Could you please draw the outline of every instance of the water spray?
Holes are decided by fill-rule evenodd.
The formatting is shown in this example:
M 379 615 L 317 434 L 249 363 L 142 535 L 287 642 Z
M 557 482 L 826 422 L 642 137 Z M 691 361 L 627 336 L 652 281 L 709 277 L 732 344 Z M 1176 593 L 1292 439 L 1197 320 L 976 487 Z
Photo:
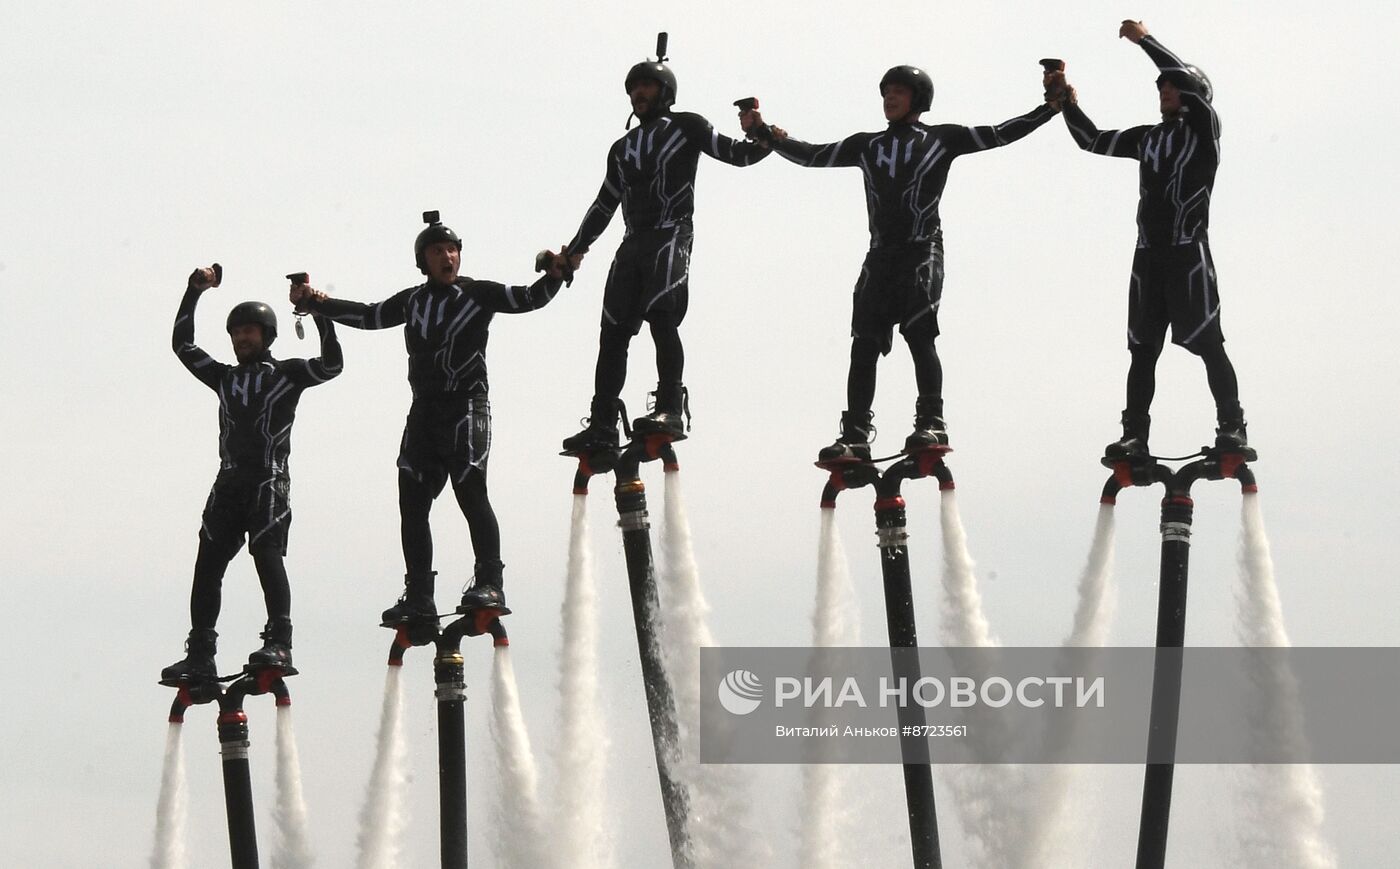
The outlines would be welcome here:
M 182 743 L 182 722 L 173 720 L 168 725 L 156 817 L 156 827 L 152 854 L 149 862 L 151 869 L 187 869 L 188 863 L 185 841 L 188 809 L 188 795 Z
M 564 598 L 561 608 L 561 646 L 559 669 L 560 722 L 555 760 L 558 773 L 554 810 L 558 847 L 581 869 L 595 869 L 608 864 L 604 792 L 609 745 L 598 694 L 598 604 L 585 494 L 574 494 Z
M 932 476 L 939 480 L 940 490 L 951 490 L 955 483 L 943 460 L 947 447 L 923 450 L 903 457 L 881 473 L 874 464 L 862 462 L 821 465 L 831 474 L 822 494 L 822 507 L 832 507 L 839 492 L 872 484 L 876 492 L 875 512 L 885 596 L 886 617 L 893 676 L 914 685 L 921 676 L 907 543 L 905 503 L 900 493 L 903 482 Z M 901 737 L 900 741 L 913 863 L 915 869 L 940 869 L 942 863 L 928 746 L 923 735 Z M 902 732 L 921 734 L 926 723 L 925 709 L 917 704 L 899 705 L 897 718 Z
M 1191 485 L 1200 480 L 1237 479 L 1246 495 L 1257 492 L 1254 476 L 1246 462 L 1256 457 L 1252 448 L 1242 452 L 1210 453 L 1175 470 L 1153 460 L 1138 462 L 1103 460 L 1114 473 L 1104 485 L 1103 503 L 1113 503 L 1122 487 L 1163 484 L 1166 490 L 1161 509 L 1161 551 L 1158 612 L 1146 766 L 1137 850 L 1137 869 L 1162 869 L 1165 861 L 1180 703 L 1187 592 L 1188 562 L 1194 503 L 1190 497 Z

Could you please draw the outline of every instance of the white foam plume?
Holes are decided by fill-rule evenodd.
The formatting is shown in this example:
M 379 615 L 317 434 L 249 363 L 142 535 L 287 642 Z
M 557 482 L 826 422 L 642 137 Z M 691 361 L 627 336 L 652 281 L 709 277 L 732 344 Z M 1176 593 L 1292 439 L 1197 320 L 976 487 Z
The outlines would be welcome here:
M 388 666 L 386 674 L 374 763 L 359 821 L 357 869 L 398 869 L 402 835 L 407 821 L 404 805 L 406 782 L 406 749 L 402 729 L 402 711 L 401 666 Z
M 498 767 L 498 785 L 495 828 L 499 833 L 492 838 L 499 864 L 506 869 L 544 869 L 554 865 L 552 858 L 558 851 L 549 847 L 544 834 L 538 798 L 538 772 L 520 704 L 518 689 L 509 646 L 498 646 L 494 651 L 492 678 L 492 705 L 491 730 Z
M 690 811 L 687 821 L 697 868 L 769 865 L 773 862 L 764 838 L 755 830 L 748 785 L 739 766 L 699 763 L 700 647 L 715 645 L 707 623 L 709 608 L 701 589 L 679 472 L 671 471 L 664 474 L 665 519 L 662 536 L 663 563 L 658 584 L 664 637 L 662 647 L 674 689 L 680 737 L 679 769 L 674 771 L 690 791 Z
M 1075 765 L 1050 763 L 1027 770 L 1025 776 L 1027 787 L 1022 799 L 1025 831 L 1015 842 L 1010 864 L 1021 867 L 1064 865 L 1073 844 L 1068 819 L 1078 815 L 1069 809 L 1076 796 L 1073 786 L 1079 770 Z M 1101 648 L 1108 639 L 1115 603 L 1114 589 L 1110 583 L 1113 566 L 1114 506 L 1101 503 L 1088 556 L 1077 586 L 1078 597 L 1072 629 L 1061 645 L 1073 649 Z M 1052 726 L 1045 734 L 1044 750 L 1051 754 L 1068 740 L 1070 735 Z M 1075 660 L 1086 664 L 1093 659 L 1079 655 Z
M 943 583 L 944 603 L 940 627 L 940 638 L 945 647 L 990 647 L 998 644 L 991 634 L 989 624 L 983 612 L 975 574 L 975 564 L 968 550 L 966 535 L 961 520 L 954 489 L 946 489 L 941 492 L 941 520 L 944 562 Z
M 1237 779 L 1243 795 L 1244 818 L 1238 829 L 1242 865 L 1275 869 L 1325 869 L 1337 866 L 1335 855 L 1323 835 L 1324 797 L 1315 769 L 1306 763 L 1243 766 Z M 1287 647 L 1291 645 L 1285 627 L 1267 536 L 1257 493 L 1243 495 L 1240 555 L 1240 584 L 1237 591 L 1237 634 L 1242 645 L 1250 647 Z M 1294 751 L 1305 744 L 1296 677 L 1281 659 L 1251 658 L 1250 722 L 1253 729 L 1250 742 L 1264 751 Z
M 840 869 L 855 863 L 847 843 L 855 840 L 853 809 L 861 804 L 850 799 L 849 788 L 853 770 L 843 765 L 824 763 L 803 765 L 801 800 L 798 818 L 798 865 L 812 869 Z M 816 597 L 812 616 L 813 644 L 818 647 L 858 646 L 860 642 L 859 610 L 846 556 L 833 509 L 822 509 L 817 564 Z
M 298 753 L 292 721 L 291 707 L 279 705 L 276 709 L 277 728 L 276 745 L 277 753 L 275 831 L 271 861 L 273 869 L 311 869 L 315 862 L 314 853 L 309 842 L 308 817 L 303 792 Z
M 1018 839 L 1024 827 L 1025 806 L 1020 801 L 1024 785 L 1022 771 L 1015 766 L 987 763 L 945 766 L 963 828 L 968 835 L 974 865 L 1001 868 L 1013 865 Z M 955 490 L 948 489 L 941 491 L 941 525 L 943 545 L 943 608 L 939 634 L 944 647 L 992 648 L 999 645 L 984 614 L 973 562 L 960 516 Z M 978 716 L 975 708 L 969 721 L 968 745 L 975 755 L 990 754 L 1003 737 L 996 716 Z
M 188 810 L 188 795 L 182 741 L 183 724 L 172 722 L 168 725 L 156 815 L 156 823 L 153 847 L 149 862 L 151 869 L 187 869 L 188 859 L 185 842 Z
M 586 495 L 575 495 L 572 510 L 565 595 L 561 608 L 561 655 L 559 669 L 560 722 L 554 760 L 558 774 L 554 804 L 555 832 L 558 850 L 570 855 L 571 865 L 580 869 L 601 869 L 612 865 L 612 841 L 606 819 L 605 775 L 610 747 L 599 698 L 598 611 Z

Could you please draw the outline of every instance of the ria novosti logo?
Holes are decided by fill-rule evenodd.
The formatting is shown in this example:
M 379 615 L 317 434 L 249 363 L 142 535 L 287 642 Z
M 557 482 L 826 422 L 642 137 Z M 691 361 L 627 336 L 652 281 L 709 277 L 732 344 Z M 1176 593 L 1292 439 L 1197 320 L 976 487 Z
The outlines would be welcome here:
M 730 672 L 722 679 L 717 692 L 721 704 L 730 714 L 743 715 L 751 713 L 760 705 L 763 695 L 763 686 L 758 676 L 750 671 L 742 669 L 737 669 Z

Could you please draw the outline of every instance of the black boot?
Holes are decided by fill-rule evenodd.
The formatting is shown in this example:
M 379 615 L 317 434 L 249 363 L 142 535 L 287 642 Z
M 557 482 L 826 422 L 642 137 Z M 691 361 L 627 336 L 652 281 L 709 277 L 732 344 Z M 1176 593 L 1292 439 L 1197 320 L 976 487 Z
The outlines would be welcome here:
M 686 420 L 689 416 L 688 399 L 688 392 L 680 381 L 658 383 L 652 412 L 634 421 L 633 429 L 638 435 L 659 434 L 668 436 L 675 440 L 685 439 L 687 429 Z
M 563 440 L 562 447 L 565 454 L 590 452 L 619 448 L 618 420 L 622 418 L 625 429 L 625 408 L 620 399 L 594 395 L 592 401 L 587 426 L 577 434 Z
M 434 595 L 434 583 L 435 571 L 430 571 L 420 574 L 409 574 L 405 576 L 405 589 L 395 605 L 384 611 L 382 615 L 382 625 L 388 627 L 410 622 L 426 620 L 436 621 L 437 616 Z
M 1217 406 L 1218 426 L 1216 430 L 1215 449 L 1228 452 L 1242 452 L 1248 447 L 1246 425 L 1242 408 L 1237 401 L 1227 406 Z
M 871 457 L 870 442 L 873 437 L 875 430 L 872 424 L 873 413 L 869 411 L 858 412 L 844 411 L 841 417 L 841 434 L 833 444 L 820 450 L 818 462 L 845 460 L 870 461 Z
M 466 614 L 474 610 L 485 609 L 499 610 L 501 615 L 510 614 L 510 609 L 506 607 L 503 589 L 503 564 L 499 561 L 491 563 L 477 562 L 473 583 L 463 594 L 457 613 Z
M 292 669 L 291 647 L 292 643 L 292 625 L 289 618 L 279 617 L 268 621 L 260 635 L 264 642 L 262 648 L 249 654 L 248 665 L 255 667 L 279 667 L 285 669 Z
M 163 669 L 161 673 L 161 682 L 166 683 L 204 681 L 212 681 L 218 679 L 214 660 L 217 634 L 214 629 L 192 629 L 185 644 L 186 654 L 184 659 Z
M 910 453 L 937 446 L 947 446 L 948 440 L 945 421 L 942 417 L 943 407 L 942 399 L 929 396 L 920 396 L 916 401 L 916 413 L 913 432 L 905 440 L 904 451 Z
M 1122 415 L 1123 437 L 1118 441 L 1108 444 L 1105 448 L 1105 456 L 1110 459 L 1120 459 L 1133 460 L 1149 458 L 1148 438 L 1150 426 L 1150 416 L 1145 413 L 1136 413 L 1125 410 Z

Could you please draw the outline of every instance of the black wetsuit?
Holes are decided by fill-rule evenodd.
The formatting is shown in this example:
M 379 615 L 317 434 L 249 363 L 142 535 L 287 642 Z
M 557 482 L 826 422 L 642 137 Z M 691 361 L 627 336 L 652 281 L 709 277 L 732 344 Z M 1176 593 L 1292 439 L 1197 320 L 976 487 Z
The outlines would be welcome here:
M 942 369 L 933 343 L 939 332 L 937 317 L 943 282 L 943 252 L 939 206 L 952 160 L 961 155 L 992 149 L 1019 140 L 1054 116 L 1054 110 L 1044 106 L 992 127 L 894 122 L 881 132 L 857 133 L 831 144 L 815 145 L 790 138 L 772 143 L 775 150 L 790 161 L 809 167 L 860 167 L 864 179 L 871 244 L 855 288 L 853 301 L 851 366 L 848 378 L 848 410 L 868 413 L 874 398 L 877 358 L 891 349 L 893 328 L 897 323 L 914 358 L 919 394 L 941 403 Z
M 766 157 L 766 148 L 719 134 L 702 116 L 692 113 L 665 111 L 635 127 L 615 142 L 609 151 L 604 182 L 567 249 L 575 254 L 587 251 L 607 226 L 620 204 L 627 231 L 609 270 L 601 319 L 600 350 L 595 373 L 595 396 L 616 399 L 625 384 L 628 346 L 644 321 L 650 323 L 657 352 L 658 380 L 679 383 L 683 378 L 684 354 L 678 331 L 688 306 L 688 269 L 691 244 L 695 177 L 700 153 L 735 166 L 748 166 Z
M 379 303 L 369 304 L 333 299 L 311 304 L 315 311 L 347 326 L 371 330 L 403 326 L 408 357 L 408 378 L 413 395 L 398 458 L 402 545 L 408 575 L 431 573 L 433 550 L 428 518 L 431 505 L 450 478 L 460 507 L 468 522 L 478 573 L 499 581 L 501 568 L 499 526 L 487 495 L 486 476 L 491 434 L 486 353 L 490 323 L 496 313 L 523 313 L 541 308 L 555 297 L 561 282 L 545 276 L 530 286 L 514 286 L 462 277 L 451 285 L 433 281 L 407 288 Z
M 194 343 L 194 313 L 202 290 L 190 287 L 182 299 L 172 334 L 172 347 L 185 368 L 219 395 L 220 419 L 219 452 L 221 465 L 203 512 L 191 600 L 192 626 L 197 629 L 214 629 L 221 606 L 221 583 L 228 564 L 247 538 L 263 589 L 269 621 L 290 617 L 290 590 L 283 563 L 291 519 L 288 464 L 291 430 L 302 391 L 338 376 L 342 369 L 342 353 L 331 323 L 323 318 L 315 318 L 322 338 L 320 358 L 277 360 L 266 350 L 256 359 L 233 366 L 216 361 Z
M 1063 115 L 1078 146 L 1093 153 L 1136 160 L 1139 166 L 1140 197 L 1137 214 L 1138 236 L 1129 290 L 1128 346 L 1132 356 L 1127 388 L 1127 412 L 1145 416 L 1155 393 L 1155 365 L 1170 324 L 1173 342 L 1204 358 L 1210 388 L 1220 410 L 1238 411 L 1238 386 L 1235 372 L 1224 350 L 1216 275 L 1208 241 L 1209 207 L 1220 155 L 1220 119 L 1211 103 L 1198 92 L 1180 89 L 1181 111 L 1171 120 L 1119 130 L 1099 130 L 1076 103 L 1066 104 Z M 1138 43 L 1164 75 L 1181 74 L 1186 64 L 1149 35 Z

